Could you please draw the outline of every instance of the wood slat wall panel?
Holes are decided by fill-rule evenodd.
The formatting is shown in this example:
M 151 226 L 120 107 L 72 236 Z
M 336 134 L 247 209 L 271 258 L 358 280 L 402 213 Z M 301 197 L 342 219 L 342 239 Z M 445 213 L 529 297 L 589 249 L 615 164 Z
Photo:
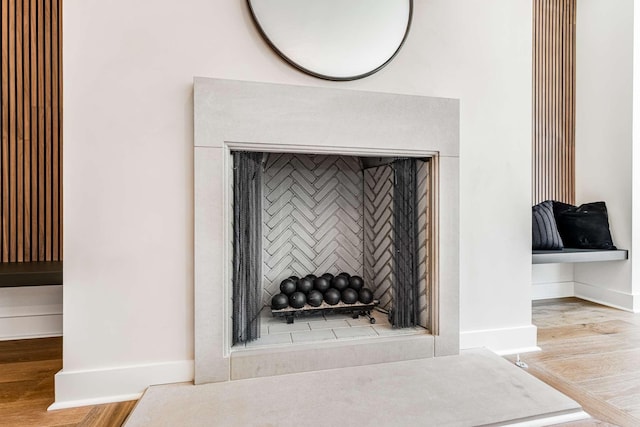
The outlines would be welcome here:
M 533 0 L 533 80 L 532 133 L 532 196 L 534 204 L 549 199 L 575 203 L 575 104 L 574 100 L 575 86 L 575 30 L 576 0 Z
M 2 219 L 1 229 L 0 262 L 60 261 L 62 257 L 61 202 L 62 103 L 61 22 L 61 0 L 3 0 L 1 9 L 0 30 L 2 53 L 0 96 L 0 118 L 2 125 L 2 139 L 0 147 L 0 211 Z

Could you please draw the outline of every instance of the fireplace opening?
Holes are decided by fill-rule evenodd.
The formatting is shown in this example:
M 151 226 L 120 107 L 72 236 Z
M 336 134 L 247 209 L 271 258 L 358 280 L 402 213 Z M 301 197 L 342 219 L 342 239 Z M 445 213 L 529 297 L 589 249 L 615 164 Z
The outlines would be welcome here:
M 431 157 L 365 157 L 342 155 L 232 151 L 233 179 L 232 338 L 234 350 L 249 347 L 429 333 L 431 315 L 432 201 Z M 361 298 L 362 288 L 371 290 L 371 301 L 366 293 Z M 327 283 L 317 280 L 324 276 Z

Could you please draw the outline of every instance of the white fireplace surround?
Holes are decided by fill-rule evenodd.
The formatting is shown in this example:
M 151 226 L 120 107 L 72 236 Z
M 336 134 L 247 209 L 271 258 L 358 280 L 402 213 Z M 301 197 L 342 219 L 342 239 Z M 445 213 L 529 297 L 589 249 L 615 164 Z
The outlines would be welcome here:
M 194 131 L 195 215 L 195 384 L 254 377 L 456 354 L 459 348 L 459 101 L 450 99 L 337 89 L 200 78 L 194 78 L 195 127 Z M 434 185 L 435 260 L 432 289 L 432 332 L 423 334 L 257 349 L 232 352 L 230 340 L 231 314 L 231 203 L 231 150 L 371 156 L 401 156 L 432 157 Z

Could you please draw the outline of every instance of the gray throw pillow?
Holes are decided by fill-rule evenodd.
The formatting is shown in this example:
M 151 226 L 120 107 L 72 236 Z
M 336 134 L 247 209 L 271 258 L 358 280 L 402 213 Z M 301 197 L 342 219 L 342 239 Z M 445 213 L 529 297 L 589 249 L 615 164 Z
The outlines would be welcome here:
M 553 210 L 553 201 L 547 200 L 532 207 L 532 249 L 537 250 L 554 250 L 563 249 L 563 242 L 558 230 Z

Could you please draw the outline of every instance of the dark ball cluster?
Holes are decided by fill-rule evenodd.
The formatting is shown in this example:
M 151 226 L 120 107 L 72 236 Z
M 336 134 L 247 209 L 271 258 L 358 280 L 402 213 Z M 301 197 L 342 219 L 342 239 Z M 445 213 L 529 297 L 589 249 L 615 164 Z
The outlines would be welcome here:
M 308 274 L 301 278 L 297 276 L 291 276 L 281 281 L 280 286 L 280 293 L 273 296 L 271 306 L 272 310 L 281 310 L 289 307 L 300 309 L 307 305 L 314 308 L 324 305 L 334 306 L 341 303 L 350 305 L 358 303 L 369 304 L 373 301 L 373 292 L 364 286 L 364 280 L 359 276 L 343 272 L 335 275 L 329 273 L 325 273 L 319 276 Z

